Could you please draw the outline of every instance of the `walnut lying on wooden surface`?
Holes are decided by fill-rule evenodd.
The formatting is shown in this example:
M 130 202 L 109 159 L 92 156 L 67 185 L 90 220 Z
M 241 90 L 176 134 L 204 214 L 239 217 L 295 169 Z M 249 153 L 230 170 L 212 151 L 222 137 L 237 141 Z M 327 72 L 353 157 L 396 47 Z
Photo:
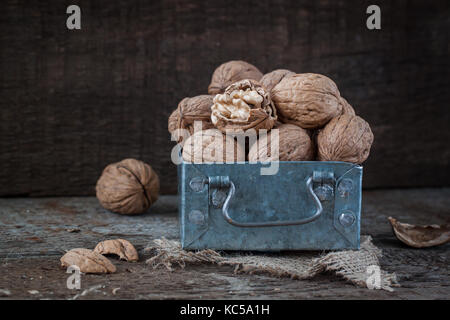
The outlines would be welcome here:
M 260 80 L 263 75 L 256 67 L 251 64 L 244 61 L 237 60 L 235 61 L 231 61 L 224 63 L 217 68 L 214 72 L 212 76 L 211 82 L 208 88 L 208 93 L 212 95 L 223 93 L 226 88 L 233 83 L 241 80 L 246 79 Z
M 117 213 L 130 215 L 144 213 L 158 198 L 160 185 L 158 176 L 150 165 L 135 159 L 126 159 L 122 161 L 108 165 L 104 170 L 96 185 L 96 195 L 101 204 L 104 208 Z
M 423 225 L 425 226 L 402 223 L 391 217 L 388 218 L 388 219 L 392 226 L 394 233 L 398 239 L 409 246 L 417 248 L 422 248 L 435 246 L 443 244 L 450 242 L 450 225 Z
M 238 162 L 245 161 L 245 150 L 232 136 L 223 135 L 218 129 L 208 129 L 210 130 L 200 131 L 195 133 L 188 138 L 184 144 L 182 156 L 185 161 L 197 163 L 210 162 L 220 163 L 229 162 Z
M 138 261 L 139 259 L 137 251 L 133 245 L 129 241 L 122 239 L 116 239 L 112 240 L 106 240 L 98 243 L 94 250 L 94 252 L 104 255 L 107 254 L 113 254 L 118 255 L 120 259 L 133 262 L 134 261 Z
M 60 260 L 63 267 L 67 267 L 75 265 L 79 268 L 81 272 L 86 273 L 112 273 L 116 272 L 116 268 L 107 258 L 100 254 L 91 250 L 82 248 L 76 248 L 67 252 Z
M 284 124 L 276 128 L 278 129 L 278 141 L 271 141 L 275 135 L 275 129 L 273 129 L 266 135 L 260 136 L 257 142 L 252 145 L 249 151 L 248 160 L 251 161 L 304 161 L 313 160 L 314 156 L 314 147 L 308 132 L 303 128 L 290 124 Z M 276 149 L 278 146 L 278 152 L 272 152 L 272 144 Z
M 293 75 L 295 75 L 295 73 L 289 70 L 285 69 L 278 69 L 271 72 L 267 73 L 261 78 L 259 82 L 267 89 L 267 91 L 271 92 L 274 87 L 282 80 L 286 77 Z
M 259 82 L 250 79 L 246 79 L 234 83 L 228 87 L 223 94 L 219 94 L 214 97 L 214 103 L 211 109 L 211 118 L 212 122 L 217 128 L 223 132 L 234 132 L 245 131 L 249 129 L 256 129 L 254 130 L 265 129 L 270 130 L 273 126 L 277 118 L 276 114 L 276 110 L 273 103 L 270 98 L 270 94 L 265 90 Z
M 359 164 L 365 161 L 369 155 L 371 146 L 373 142 L 374 137 L 369 125 L 365 120 L 358 116 L 343 114 L 331 120 L 317 135 L 318 157 L 319 161 L 345 161 Z
M 215 127 L 211 122 L 211 107 L 213 104 L 213 96 L 209 95 L 200 95 L 198 96 L 185 98 L 179 103 L 177 108 L 170 116 L 168 122 L 168 130 L 175 138 L 180 143 L 183 139 L 183 132 L 176 132 L 176 129 L 185 129 L 189 131 L 189 134 L 193 134 L 194 130 L 194 121 L 202 121 L 202 130 L 206 130 Z
M 341 113 L 340 94 L 336 85 L 332 80 L 325 76 L 318 74 L 307 73 L 303 74 L 297 74 L 286 77 L 282 80 L 272 89 L 271 94 L 272 99 L 275 104 L 280 120 L 285 123 L 291 123 L 306 129 L 320 128 L 333 118 Z

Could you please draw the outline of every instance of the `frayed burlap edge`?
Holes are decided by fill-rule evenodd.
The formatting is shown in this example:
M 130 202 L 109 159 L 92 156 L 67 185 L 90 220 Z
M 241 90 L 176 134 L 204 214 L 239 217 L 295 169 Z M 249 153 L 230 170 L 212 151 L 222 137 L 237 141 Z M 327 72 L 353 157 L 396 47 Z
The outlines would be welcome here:
M 229 265 L 234 266 L 234 273 L 263 274 L 278 277 L 289 277 L 293 279 L 309 279 L 323 272 L 330 271 L 352 283 L 358 286 L 373 289 L 381 289 L 389 291 L 393 291 L 392 287 L 399 286 L 394 273 L 389 273 L 381 270 L 379 259 L 382 255 L 382 251 L 373 244 L 371 236 L 363 237 L 360 250 L 335 251 L 321 254 L 309 252 L 259 254 L 261 253 L 220 254 L 214 250 L 186 251 L 182 249 L 179 241 L 162 238 L 155 241 L 144 250 L 154 255 L 145 262 L 155 268 L 163 267 L 172 272 L 176 266 L 183 268 L 188 264 L 211 263 L 221 265 Z

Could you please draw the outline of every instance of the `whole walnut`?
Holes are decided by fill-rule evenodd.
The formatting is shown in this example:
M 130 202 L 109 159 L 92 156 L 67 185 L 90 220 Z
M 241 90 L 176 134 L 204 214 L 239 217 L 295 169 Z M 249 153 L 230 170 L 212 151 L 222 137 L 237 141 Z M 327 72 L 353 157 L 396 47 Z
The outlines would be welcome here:
M 345 98 L 341 97 L 340 96 L 341 114 L 356 115 L 354 108 L 349 104 Z
M 304 161 L 313 160 L 315 151 L 313 143 L 307 131 L 300 127 L 290 124 L 284 124 L 272 130 L 266 135 L 262 135 L 250 148 L 248 158 L 249 161 Z M 273 136 L 278 128 L 278 142 L 276 141 L 272 142 Z M 278 158 L 276 152 L 272 152 L 272 143 L 275 148 L 278 147 Z
M 306 129 L 312 129 L 321 127 L 333 118 L 340 114 L 342 106 L 340 104 L 340 94 L 336 85 L 332 80 L 325 76 L 318 74 L 306 73 L 293 75 L 286 77 L 272 89 L 271 94 L 272 99 L 276 106 L 279 117 L 282 122 L 295 124 Z
M 202 131 L 197 131 L 187 139 L 183 147 L 183 151 L 182 156 L 184 161 L 197 163 L 210 162 L 222 163 L 225 162 L 241 162 L 245 161 L 245 148 L 236 141 L 233 137 L 221 134 L 223 133 L 215 128 Z
M 215 127 L 224 132 L 241 132 L 250 129 L 257 131 L 260 129 L 265 129 L 270 130 L 277 119 L 276 110 L 269 93 L 259 82 L 250 79 L 246 79 L 234 83 L 227 88 L 223 94 L 218 94 L 214 97 L 213 104 L 211 108 L 211 120 Z
M 236 60 L 238 61 L 231 61 L 224 63 L 217 68 L 212 75 L 211 82 L 208 88 L 208 94 L 214 95 L 219 93 L 223 93 L 226 88 L 233 83 L 240 80 L 247 79 L 260 80 L 263 75 L 256 67 L 251 64 L 244 61 Z
M 323 161 L 342 161 L 356 163 L 360 164 L 366 160 L 369 155 L 371 146 L 373 142 L 374 137 L 369 125 L 365 120 L 358 116 L 343 114 L 331 120 L 317 135 L 318 155 L 318 160 Z
M 210 95 L 200 95 L 198 96 L 184 98 L 178 105 L 177 109 L 169 116 L 168 127 L 169 132 L 173 135 L 177 142 L 181 142 L 183 139 L 183 132 L 176 132 L 176 129 L 185 129 L 189 131 L 189 134 L 193 134 L 194 130 L 194 121 L 201 121 L 202 127 L 201 131 L 215 127 L 211 122 L 211 107 L 213 104 L 213 97 Z
M 274 87 L 282 80 L 286 77 L 293 75 L 295 75 L 295 73 L 289 70 L 283 69 L 278 69 L 268 73 L 266 73 L 259 81 L 270 93 Z
M 144 213 L 158 198 L 160 185 L 159 178 L 151 166 L 141 161 L 133 159 L 126 159 L 119 162 L 108 165 L 103 171 L 101 176 L 97 182 L 96 189 L 96 195 L 102 206 L 106 209 L 117 213 L 129 215 Z

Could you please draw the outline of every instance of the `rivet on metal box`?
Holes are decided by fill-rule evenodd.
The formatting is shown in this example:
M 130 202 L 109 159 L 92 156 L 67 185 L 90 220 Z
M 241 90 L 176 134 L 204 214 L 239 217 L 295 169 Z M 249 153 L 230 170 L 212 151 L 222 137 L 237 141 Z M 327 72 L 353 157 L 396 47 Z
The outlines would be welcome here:
M 263 251 L 359 249 L 360 243 L 361 190 L 362 178 L 362 166 L 344 162 L 296 161 L 288 162 L 280 161 L 278 171 L 275 175 L 261 175 L 260 170 L 268 165 L 261 163 L 199 164 L 182 162 L 178 167 L 180 225 L 181 231 L 181 245 L 185 249 L 248 250 Z

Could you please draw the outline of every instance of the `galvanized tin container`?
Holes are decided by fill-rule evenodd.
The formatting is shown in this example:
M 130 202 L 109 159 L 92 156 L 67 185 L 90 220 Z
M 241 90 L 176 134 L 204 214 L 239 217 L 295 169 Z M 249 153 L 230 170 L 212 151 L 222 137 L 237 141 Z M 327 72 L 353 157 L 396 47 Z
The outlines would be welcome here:
M 360 226 L 362 167 L 351 163 L 307 161 L 303 162 L 285 162 L 281 161 L 276 175 L 261 175 L 261 169 L 268 165 L 260 163 L 206 164 L 182 163 L 178 165 L 179 199 L 179 208 L 182 248 L 187 249 L 250 250 L 262 251 L 360 249 Z

